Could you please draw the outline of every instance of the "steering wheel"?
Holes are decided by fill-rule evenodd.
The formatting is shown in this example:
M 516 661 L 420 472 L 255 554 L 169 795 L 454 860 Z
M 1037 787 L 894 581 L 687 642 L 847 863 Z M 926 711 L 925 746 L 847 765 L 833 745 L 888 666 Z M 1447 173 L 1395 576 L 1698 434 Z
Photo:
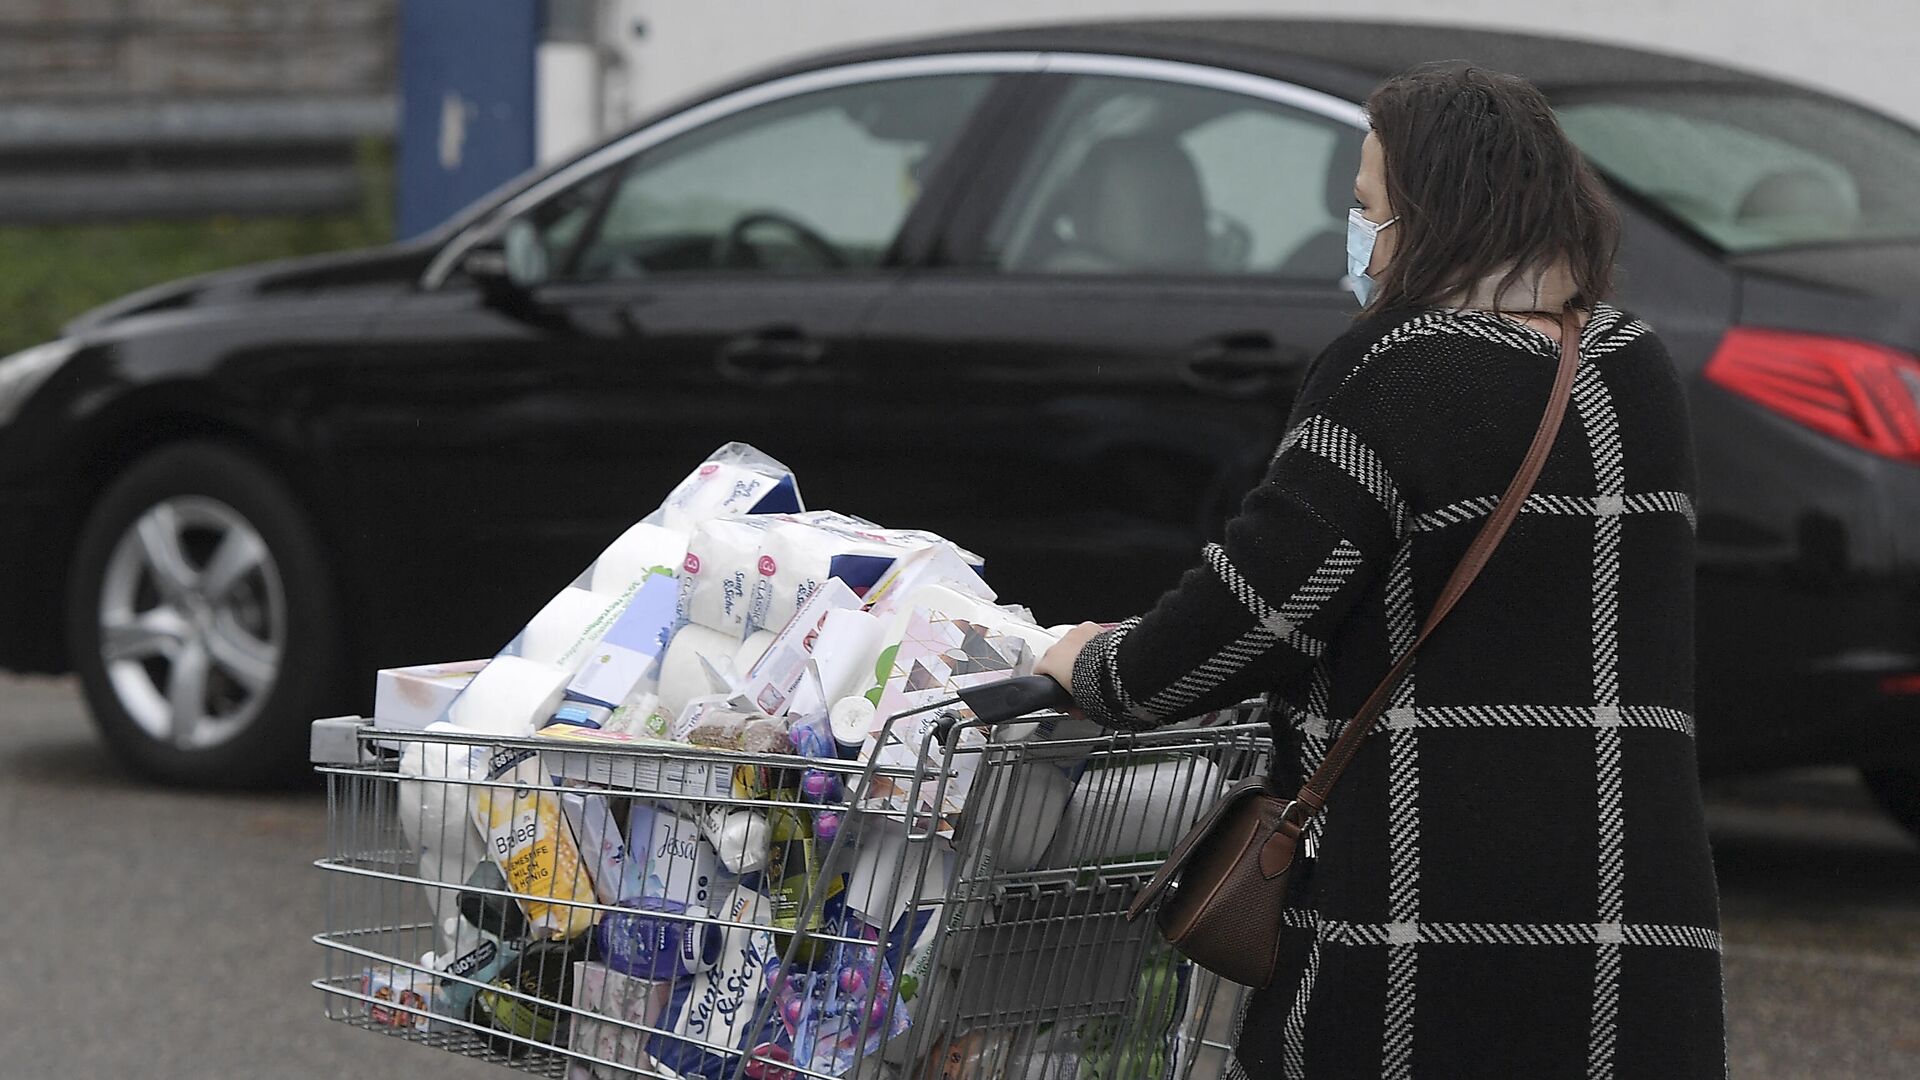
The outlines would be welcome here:
M 761 210 L 741 215 L 716 243 L 713 254 L 714 265 L 721 267 L 734 266 L 742 256 L 750 256 L 752 261 L 743 265 L 759 266 L 761 262 L 746 234 L 753 228 L 762 225 L 777 225 L 789 231 L 800 245 L 829 268 L 842 269 L 848 265 L 845 255 L 832 243 L 811 227 L 791 216 L 777 211 Z

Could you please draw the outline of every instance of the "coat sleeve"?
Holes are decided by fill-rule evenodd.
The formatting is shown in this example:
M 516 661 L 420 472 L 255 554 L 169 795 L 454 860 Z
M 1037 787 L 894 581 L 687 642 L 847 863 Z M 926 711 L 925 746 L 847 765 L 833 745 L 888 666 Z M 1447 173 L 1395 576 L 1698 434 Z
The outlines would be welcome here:
M 1409 527 L 1409 512 L 1399 481 L 1373 445 L 1381 418 L 1369 401 L 1370 378 L 1356 377 L 1369 360 L 1354 366 L 1317 362 L 1300 394 L 1306 416 L 1296 419 L 1259 482 L 1225 530 L 1224 543 L 1206 545 L 1199 560 L 1151 610 L 1093 638 L 1080 654 L 1071 677 L 1073 698 L 1088 717 L 1108 727 L 1143 730 L 1223 708 L 1271 690 L 1286 694 L 1302 683 L 1347 613 L 1380 576 Z

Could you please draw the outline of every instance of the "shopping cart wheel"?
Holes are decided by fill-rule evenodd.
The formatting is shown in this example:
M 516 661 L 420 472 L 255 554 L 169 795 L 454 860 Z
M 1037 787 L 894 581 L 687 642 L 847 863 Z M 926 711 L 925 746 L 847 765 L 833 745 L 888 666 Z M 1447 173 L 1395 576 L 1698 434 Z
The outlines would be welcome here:
M 333 591 L 317 531 L 285 483 L 262 463 L 225 444 L 195 441 L 161 448 L 131 465 L 99 496 L 82 530 L 68 582 L 66 619 L 69 651 L 93 716 L 108 746 L 125 762 L 146 775 L 175 782 L 229 787 L 284 782 L 306 773 L 307 723 L 324 710 L 334 685 L 340 633 Z

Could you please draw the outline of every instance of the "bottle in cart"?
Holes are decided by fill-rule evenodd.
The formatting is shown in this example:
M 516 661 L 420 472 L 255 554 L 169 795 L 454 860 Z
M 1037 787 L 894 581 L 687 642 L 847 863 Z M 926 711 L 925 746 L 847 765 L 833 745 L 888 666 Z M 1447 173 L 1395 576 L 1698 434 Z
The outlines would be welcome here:
M 472 1000 L 470 1022 L 491 1029 L 488 1044 L 499 1052 L 514 1057 L 530 1049 L 528 1042 L 545 1045 L 565 1045 L 564 1003 L 571 1001 L 573 964 L 586 956 L 586 938 L 569 941 L 543 941 L 528 947 L 492 981 L 492 988 L 478 992 Z

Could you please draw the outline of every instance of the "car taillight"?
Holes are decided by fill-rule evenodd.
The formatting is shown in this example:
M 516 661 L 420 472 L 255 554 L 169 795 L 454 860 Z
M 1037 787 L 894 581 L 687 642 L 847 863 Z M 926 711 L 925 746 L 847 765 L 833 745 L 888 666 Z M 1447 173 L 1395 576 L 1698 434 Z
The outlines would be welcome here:
M 1803 425 L 1871 452 L 1900 460 L 1920 462 L 1920 358 L 1896 349 L 1855 339 L 1763 329 L 1737 327 L 1727 332 L 1704 372 L 1710 380 Z

